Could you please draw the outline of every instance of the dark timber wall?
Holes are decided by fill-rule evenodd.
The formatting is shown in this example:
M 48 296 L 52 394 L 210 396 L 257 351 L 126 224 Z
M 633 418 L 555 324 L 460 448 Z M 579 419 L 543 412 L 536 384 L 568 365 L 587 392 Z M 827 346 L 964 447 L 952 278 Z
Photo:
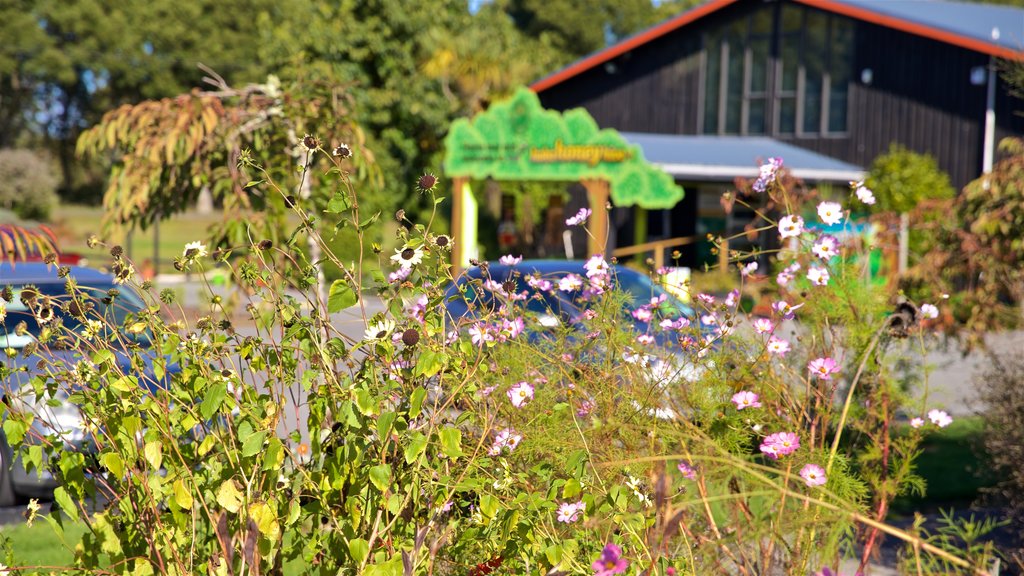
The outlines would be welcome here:
M 989 64 L 989 56 L 967 49 L 868 23 L 855 21 L 853 79 L 850 85 L 848 130 L 842 134 L 803 136 L 777 134 L 769 120 L 769 136 L 864 167 L 895 141 L 915 151 L 933 154 L 958 189 L 981 173 L 986 86 L 971 84 L 971 70 Z M 703 33 L 748 15 L 755 10 L 778 10 L 778 2 L 751 0 L 734 4 L 540 93 L 543 105 L 560 110 L 581 106 L 587 109 L 601 126 L 636 132 L 683 134 L 700 134 L 705 79 Z M 1008 95 L 1006 85 L 1000 81 L 997 90 L 997 141 L 1003 137 L 1024 134 L 1024 102 Z M 861 72 L 871 69 L 871 84 L 861 82 Z M 775 102 L 770 100 L 768 117 L 773 119 Z

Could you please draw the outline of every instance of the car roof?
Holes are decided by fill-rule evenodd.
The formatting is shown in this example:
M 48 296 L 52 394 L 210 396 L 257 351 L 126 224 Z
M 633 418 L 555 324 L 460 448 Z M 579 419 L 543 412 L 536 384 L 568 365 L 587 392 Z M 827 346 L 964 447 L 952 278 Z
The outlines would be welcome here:
M 491 275 L 500 275 L 514 270 L 529 274 L 536 272 L 541 274 L 578 273 L 585 272 L 585 261 L 579 260 L 526 260 L 514 265 L 507 265 L 496 262 L 488 263 L 488 269 Z M 635 274 L 634 270 L 618 265 L 609 264 L 615 273 L 627 272 Z M 481 275 L 480 267 L 471 267 L 465 271 L 472 277 L 477 277 Z
M 0 286 L 11 283 L 26 284 L 62 284 L 66 281 L 58 275 L 58 266 L 34 262 L 20 262 L 12 264 L 3 260 L 0 264 Z M 113 283 L 113 276 L 94 269 L 80 266 L 70 266 L 70 276 L 81 284 L 97 283 L 108 284 Z

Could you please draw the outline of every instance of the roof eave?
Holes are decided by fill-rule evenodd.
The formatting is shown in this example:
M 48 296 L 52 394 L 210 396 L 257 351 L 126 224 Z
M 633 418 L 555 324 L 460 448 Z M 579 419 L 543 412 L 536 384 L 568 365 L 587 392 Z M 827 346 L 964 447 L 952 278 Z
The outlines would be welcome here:
M 698 181 L 733 181 L 736 177 L 755 178 L 759 175 L 758 167 L 669 163 L 651 163 L 677 179 L 690 179 Z M 865 174 L 863 170 L 849 169 L 828 169 L 787 167 L 787 171 L 793 176 L 805 181 L 814 182 L 844 183 L 861 180 Z

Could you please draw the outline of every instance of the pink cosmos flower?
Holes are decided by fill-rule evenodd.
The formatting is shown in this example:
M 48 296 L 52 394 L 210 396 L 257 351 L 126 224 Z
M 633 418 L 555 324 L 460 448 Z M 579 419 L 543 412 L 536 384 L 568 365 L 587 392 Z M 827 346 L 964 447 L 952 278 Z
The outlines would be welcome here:
M 815 266 L 809 268 L 807 275 L 807 279 L 813 284 L 817 286 L 823 286 L 827 285 L 830 279 L 830 275 L 827 269 Z
M 696 470 L 689 462 L 681 461 L 677 464 L 677 468 L 684 478 L 691 480 L 696 480 Z
M 586 208 L 582 208 L 572 217 L 568 218 L 565 222 L 567 226 L 577 226 L 582 224 L 586 222 L 589 217 L 592 213 L 591 209 Z
M 930 421 L 941 428 L 943 428 L 951 424 L 953 420 L 946 411 L 934 409 L 929 411 L 927 415 Z
M 758 408 L 762 406 L 759 400 L 759 397 L 756 393 L 748 391 L 741 391 L 736 393 L 732 396 L 731 400 L 736 406 L 737 410 L 742 410 L 746 408 Z
M 649 322 L 652 317 L 652 313 L 651 309 L 646 306 L 641 306 L 635 310 L 631 313 L 636 319 L 642 322 Z
M 758 334 L 764 334 L 769 333 L 773 330 L 774 326 L 770 319 L 766 318 L 759 318 L 753 322 L 753 326 L 755 330 Z
M 829 357 L 822 357 L 811 361 L 808 365 L 808 368 L 812 376 L 824 380 L 831 380 L 831 375 L 841 371 L 835 360 Z
M 783 164 L 783 159 L 778 157 L 768 158 L 768 161 L 759 168 L 759 176 L 751 187 L 756 192 L 763 193 L 771 183 L 775 182 L 777 173 Z
M 579 290 L 584 285 L 581 277 L 575 274 L 570 273 L 563 277 L 558 282 L 558 289 L 565 292 L 569 292 Z
M 934 319 L 938 318 L 939 314 L 938 308 L 934 305 L 929 303 L 921 304 L 920 310 L 923 318 L 928 319 Z
M 819 237 L 819 238 L 812 247 L 812 252 L 818 257 L 824 260 L 830 259 L 839 254 L 839 244 L 838 239 L 833 236 L 825 234 Z
M 919 417 L 914 417 L 916 418 L 911 419 L 910 423 L 911 427 L 916 429 L 922 427 L 924 423 L 923 419 Z
M 577 415 L 582 418 L 588 416 L 593 410 L 596 407 L 594 402 L 589 400 L 582 400 L 577 410 Z
M 775 312 L 781 315 L 785 319 L 793 319 L 795 316 L 795 311 L 804 305 L 801 304 L 794 306 L 789 305 L 786 301 L 781 300 L 773 303 L 772 308 Z
M 774 354 L 782 358 L 792 349 L 788 341 L 772 336 L 767 343 L 767 350 L 770 354 Z
M 791 237 L 797 237 L 803 232 L 804 222 L 800 216 L 788 215 L 780 219 L 778 227 L 780 235 L 783 239 Z
M 709 294 L 703 293 L 699 293 L 696 298 L 703 303 L 708 306 L 713 306 L 715 303 L 715 297 Z
M 725 305 L 730 308 L 735 307 L 738 302 L 739 296 L 740 294 L 738 289 L 735 289 L 729 292 L 725 300 Z
M 758 262 L 754 261 L 748 263 L 741 267 L 740 272 L 741 272 L 741 276 L 746 277 L 752 274 L 758 270 L 759 266 Z
M 522 317 L 518 317 L 512 320 L 504 319 L 502 321 L 502 332 L 507 335 L 507 338 L 515 338 L 523 332 L 525 328 L 525 323 Z
M 389 274 L 388 278 L 389 282 L 393 283 L 397 282 L 401 282 L 407 279 L 412 272 L 412 268 L 401 267 Z
M 550 292 L 553 288 L 553 284 L 549 281 L 545 279 L 540 278 L 533 276 L 527 276 L 526 281 L 529 286 L 539 291 L 544 292 Z
M 562 503 L 559 507 L 557 521 L 565 523 L 572 523 L 577 521 L 582 513 L 585 509 L 585 503 L 581 500 L 574 503 Z
M 824 485 L 827 481 L 825 470 L 817 464 L 807 464 L 799 471 L 799 476 L 804 479 L 805 483 L 810 487 L 814 487 Z
M 610 271 L 610 266 L 601 254 L 597 254 L 588 259 L 584 265 L 586 272 L 586 277 L 591 278 L 597 276 L 607 275 Z
M 855 194 L 858 199 L 865 204 L 871 205 L 875 204 L 876 200 L 872 191 L 864 186 L 863 182 L 856 183 L 853 183 L 855 188 Z
M 469 332 L 473 344 L 481 346 L 487 343 L 493 342 L 495 338 L 487 324 L 482 323 L 478 323 L 469 328 L 468 332 Z
M 713 314 L 706 314 L 699 317 L 702 324 L 710 326 L 718 325 L 718 318 Z
M 842 221 L 843 215 L 842 207 L 839 203 L 831 202 L 821 202 L 817 208 L 817 212 L 822 222 L 827 225 L 835 225 Z
M 642 334 L 637 336 L 636 340 L 639 344 L 643 345 L 647 345 L 652 344 L 655 340 L 653 336 L 646 334 Z
M 508 255 L 504 255 L 500 257 L 499 261 L 502 265 L 511 266 L 521 263 L 523 259 L 522 256 L 515 257 L 510 254 Z
M 788 432 L 780 432 L 769 435 L 765 438 L 759 448 L 761 452 L 765 454 L 773 460 L 792 453 L 796 451 L 800 446 L 799 438 L 797 434 Z
M 628 567 L 628 561 L 623 558 L 621 548 L 609 542 L 604 548 L 599 558 L 592 563 L 592 569 L 595 571 L 593 576 L 610 576 L 625 572 Z
M 494 456 L 500 455 L 506 449 L 510 452 L 514 451 L 522 439 L 521 435 L 511 428 L 505 428 L 496 435 L 494 442 L 488 452 L 489 455 Z
M 514 407 L 521 408 L 534 397 L 534 387 L 525 381 L 521 381 L 510 388 L 507 392 L 509 398 Z

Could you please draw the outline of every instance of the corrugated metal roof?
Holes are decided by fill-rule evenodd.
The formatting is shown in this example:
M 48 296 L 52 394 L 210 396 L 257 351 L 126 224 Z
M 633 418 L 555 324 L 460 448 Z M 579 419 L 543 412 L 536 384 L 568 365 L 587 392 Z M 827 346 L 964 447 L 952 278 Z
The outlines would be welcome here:
M 793 176 L 812 182 L 846 182 L 862 179 L 864 172 L 862 168 L 845 162 L 766 137 L 716 136 L 694 136 L 620 132 L 628 142 L 640 146 L 646 159 L 680 180 L 707 181 L 730 181 L 737 177 L 757 177 L 760 164 L 772 157 L 782 157 L 785 166 Z
M 976 3 L 970 3 L 941 0 L 831 0 L 834 2 L 868 10 L 881 14 L 935 28 L 1018 51 L 1024 50 L 1024 9 L 1010 6 Z

